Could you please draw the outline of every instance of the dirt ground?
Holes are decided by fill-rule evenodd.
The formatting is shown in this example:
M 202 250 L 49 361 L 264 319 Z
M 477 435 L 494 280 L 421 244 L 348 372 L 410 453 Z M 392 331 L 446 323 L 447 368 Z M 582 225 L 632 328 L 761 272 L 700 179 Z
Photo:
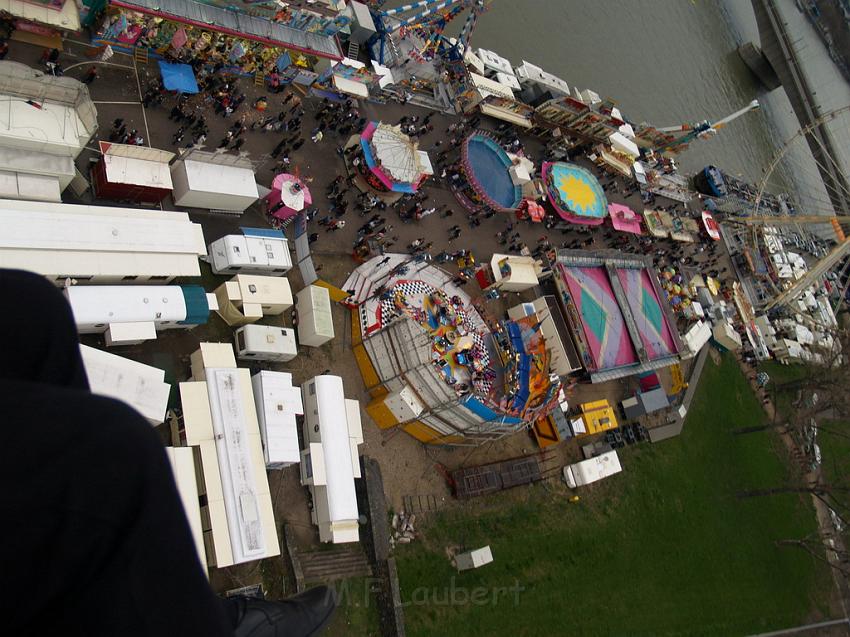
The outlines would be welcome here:
M 360 451 L 377 459 L 381 466 L 389 505 L 399 511 L 405 496 L 434 495 L 440 504 L 452 505 L 447 483 L 438 467 L 452 469 L 533 452 L 538 449 L 527 431 L 475 448 L 437 448 L 423 445 L 399 429 L 380 431 L 362 410 L 365 441 Z M 89 86 L 101 126 L 98 137 L 107 140 L 112 121 L 119 117 L 138 130 L 152 147 L 176 150 L 171 139 L 178 126 L 167 118 L 174 101 L 167 99 L 162 106 L 143 109 L 139 96 L 159 73 L 154 61 L 138 68 L 130 57 L 117 53 L 108 64 L 99 66 L 100 77 Z M 466 223 L 466 215 L 449 190 L 442 183 L 429 183 L 425 188 L 429 197 L 426 205 L 449 205 L 454 214 L 446 219 L 434 214 L 420 221 L 404 223 L 389 209 L 386 214 L 394 228 L 388 234 L 398 237 L 394 250 L 402 251 L 415 238 L 424 237 L 433 242 L 432 254 L 445 249 L 471 248 L 482 258 L 502 249 L 494 236 L 509 220 L 500 215 L 484 220 L 475 230 Z M 333 310 L 337 337 L 323 348 L 301 348 L 299 356 L 290 363 L 268 367 L 291 372 L 297 385 L 326 370 L 343 377 L 347 396 L 359 399 L 364 406 L 369 400 L 351 350 L 350 324 L 347 309 L 336 305 Z M 161 332 L 157 340 L 129 348 L 114 348 L 114 352 L 167 369 L 167 380 L 173 384 L 188 378 L 188 357 L 201 340 L 227 341 L 233 338 L 230 329 L 215 315 L 208 324 L 189 330 Z M 328 132 L 318 145 L 308 140 L 318 99 L 309 97 L 302 102 L 306 111 L 302 128 L 306 143 L 293 155 L 290 169 L 308 180 L 321 216 L 325 203 L 325 187 L 345 169 L 335 147 L 345 141 Z M 291 524 L 301 547 L 315 546 L 318 534 L 310 522 L 305 491 L 299 484 L 297 466 L 269 473 L 278 524 Z M 320 238 L 312 247 L 314 260 L 322 268 L 321 277 L 340 286 L 355 265 L 349 254 L 357 227 L 363 222 L 355 210 L 350 210 L 345 228 L 331 235 L 316 225 Z M 202 225 L 207 243 L 244 226 L 268 226 L 258 203 L 240 217 L 190 210 L 191 218 Z M 213 114 L 212 108 L 198 100 L 198 110 L 205 115 L 210 130 L 206 149 L 213 150 L 228 128 L 243 114 L 254 117 L 249 104 L 265 90 L 242 78 L 237 82 L 248 98 L 242 109 L 228 119 Z M 269 154 L 281 135 L 248 130 L 244 149 L 256 164 L 257 183 L 270 185 L 274 161 Z M 635 381 L 629 379 L 598 385 L 577 385 L 570 397 L 571 402 L 607 398 L 613 405 L 636 387 Z M 361 103 L 361 115 L 395 124 L 403 114 L 424 116 L 428 111 L 410 105 Z M 87 44 L 69 42 L 62 60 L 70 76 L 81 77 L 90 66 Z M 526 244 L 533 248 L 540 236 L 547 235 L 554 246 L 577 237 L 575 229 L 550 235 L 541 225 L 514 223 Z M 446 127 L 455 119 L 439 114 L 433 116 L 434 132 L 421 139 L 420 148 L 433 151 L 439 142 L 447 142 Z M 13 41 L 8 59 L 34 65 L 42 52 L 38 48 Z M 578 446 L 572 442 L 556 446 L 555 453 L 560 463 L 578 457 Z M 78 168 L 87 175 L 89 162 L 97 159 L 95 140 L 78 161 Z M 221 587 L 250 582 L 256 571 L 248 570 L 224 580 Z M 643 209 L 638 194 L 627 198 L 611 190 L 608 199 Z M 526 151 L 534 160 L 542 159 L 542 149 L 535 139 L 526 139 Z M 209 292 L 225 279 L 207 272 L 202 282 Z M 269 96 L 268 115 L 276 114 L 285 94 Z M 451 244 L 448 240 L 448 228 L 456 223 L 463 228 L 461 237 Z M 292 325 L 288 311 L 283 316 L 264 319 L 263 323 Z M 303 287 L 297 267 L 288 276 L 294 291 Z M 590 249 L 606 247 L 601 232 L 596 232 Z M 163 209 L 178 209 L 169 197 L 162 203 Z M 177 388 L 173 387 L 172 404 L 176 404 Z M 89 195 L 80 202 L 91 203 Z

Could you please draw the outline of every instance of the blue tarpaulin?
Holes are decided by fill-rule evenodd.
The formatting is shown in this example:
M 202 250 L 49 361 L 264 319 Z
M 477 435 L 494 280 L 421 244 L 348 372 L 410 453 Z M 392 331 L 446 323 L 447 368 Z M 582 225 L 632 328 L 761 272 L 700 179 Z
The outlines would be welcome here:
M 193 69 L 188 64 L 176 64 L 159 61 L 159 65 L 165 89 L 171 91 L 177 91 L 182 93 L 195 94 L 199 92 Z

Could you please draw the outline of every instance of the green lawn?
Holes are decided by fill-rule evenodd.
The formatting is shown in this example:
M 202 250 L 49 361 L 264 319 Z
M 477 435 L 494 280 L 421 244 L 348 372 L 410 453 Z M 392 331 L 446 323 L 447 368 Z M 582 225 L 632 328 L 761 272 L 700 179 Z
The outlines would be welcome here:
M 333 619 L 323 633 L 328 637 L 346 636 L 369 637 L 380 637 L 380 619 L 375 592 L 377 584 L 372 583 L 370 578 L 353 578 L 336 583 L 335 587 L 338 597 L 338 607 Z
M 819 424 L 825 428 L 818 431 L 817 442 L 821 450 L 822 456 L 822 474 L 825 483 L 833 485 L 847 485 L 848 481 L 847 476 L 850 469 L 850 440 L 846 437 L 850 432 L 850 425 L 846 422 L 823 420 Z M 850 545 L 850 525 L 843 527 L 842 534 L 846 545 Z M 837 513 L 850 522 L 850 514 L 839 509 Z M 840 495 L 840 501 L 845 502 L 847 498 Z
M 708 361 L 684 430 L 680 438 L 622 451 L 623 473 L 579 492 L 582 501 L 569 505 L 565 488 L 534 485 L 446 511 L 419 526 L 425 537 L 397 551 L 407 630 L 410 636 L 481 635 L 742 635 L 787 627 L 824 616 L 830 579 L 827 569 L 800 550 L 775 547 L 774 540 L 803 537 L 815 528 L 814 513 L 804 499 L 794 495 L 742 500 L 735 495 L 742 489 L 783 485 L 787 478 L 786 467 L 773 431 L 734 437 L 729 430 L 760 423 L 764 416 L 732 358 L 727 356 L 719 367 Z M 476 571 L 456 574 L 444 553 L 448 546 L 473 548 L 490 544 L 495 562 Z M 517 582 L 524 589 L 517 595 L 495 592 Z M 478 603 L 451 603 L 453 587 L 455 601 L 476 593 Z
M 850 426 L 846 422 L 823 420 L 818 423 L 826 430 L 819 430 L 817 441 L 822 453 L 822 470 L 826 483 L 847 485 L 848 468 L 850 468 L 850 438 L 846 437 L 850 434 Z
M 793 411 L 792 404 L 797 398 L 798 391 L 793 389 L 787 389 L 783 391 L 775 391 L 776 388 L 782 385 L 803 379 L 808 371 L 806 366 L 798 364 L 784 365 L 772 360 L 759 362 L 758 370 L 765 372 L 770 376 L 770 381 L 766 389 L 774 401 L 779 419 L 787 418 Z

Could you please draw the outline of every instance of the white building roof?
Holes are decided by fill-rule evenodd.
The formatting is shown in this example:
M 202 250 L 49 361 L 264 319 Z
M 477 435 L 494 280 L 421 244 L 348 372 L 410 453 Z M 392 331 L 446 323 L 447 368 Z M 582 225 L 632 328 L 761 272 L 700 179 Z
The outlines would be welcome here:
M 517 291 L 527 289 L 538 284 L 538 279 L 536 275 L 535 260 L 531 257 L 493 253 L 491 260 L 491 267 L 495 282 L 501 282 L 507 278 L 502 287 L 507 291 L 515 290 Z M 507 277 L 503 276 L 500 269 L 500 263 L 506 259 L 511 271 Z
M 354 482 L 355 474 L 359 474 L 359 467 L 356 473 L 353 465 L 350 426 L 342 379 L 338 376 L 320 375 L 302 385 L 302 391 L 307 392 L 310 383 L 315 383 L 315 390 L 318 397 L 318 415 L 324 464 L 324 471 L 327 490 L 328 506 L 331 521 L 354 520 L 359 518 Z M 362 432 L 355 431 L 359 438 L 362 443 Z
M 0 170 L 0 197 L 4 198 L 51 202 L 61 202 L 61 193 L 64 188 L 57 175 L 32 174 Z M 69 157 L 62 157 L 38 153 L 43 157 L 48 157 L 68 161 L 70 166 L 73 167 L 73 160 Z M 15 149 L 4 149 L 8 151 L 16 152 Z
M 219 567 L 280 555 L 280 551 L 264 460 L 260 435 L 249 370 L 236 368 L 232 347 L 225 343 L 201 343 L 201 349 L 192 356 L 192 378 L 204 378 L 195 382 L 179 383 L 187 445 L 200 447 L 215 563 Z
M 491 95 L 510 99 L 514 99 L 514 95 L 511 89 L 499 82 L 475 73 L 470 73 L 469 76 L 472 83 L 483 99 Z
M 502 72 L 511 75 L 514 73 L 513 68 L 509 60 L 492 51 L 481 48 L 477 49 L 477 55 L 484 65 L 486 69 L 496 72 Z
M 478 73 L 483 74 L 485 70 L 484 64 L 480 57 L 474 53 L 470 48 L 464 54 L 464 63 L 468 66 L 472 67 Z
M 206 254 L 201 225 L 192 222 L 185 213 L 100 206 L 91 206 L 11 200 L 0 200 L 0 266 L 34 271 L 48 276 L 86 274 L 97 276 L 200 276 L 198 257 Z
M 701 320 L 694 324 L 684 333 L 683 338 L 689 350 L 694 353 L 699 352 L 704 345 L 709 341 L 712 335 L 711 325 L 707 322 Z
M 171 164 L 171 172 L 174 185 L 174 199 L 176 204 L 181 206 L 218 208 L 230 210 L 244 210 L 259 198 L 259 194 L 253 169 L 246 162 L 230 157 L 217 157 L 208 153 L 197 152 L 184 159 L 180 159 Z M 225 162 L 232 158 L 232 163 Z
M 155 425 L 162 423 L 165 418 L 171 387 L 165 380 L 165 372 L 160 369 L 150 366 L 110 353 L 80 344 L 80 351 L 92 393 L 117 399 L 130 405 L 150 422 Z
M 236 166 L 229 166 L 197 161 L 189 159 L 184 161 L 189 182 L 189 186 L 193 190 L 230 195 L 242 195 L 255 198 L 259 197 L 254 174 L 252 170 Z
M 225 284 L 229 299 L 233 301 L 241 301 L 245 307 L 250 304 L 261 305 L 279 305 L 292 306 L 293 298 L 289 282 L 285 277 L 274 277 L 257 275 L 239 274 Z
M 334 74 L 333 79 L 334 85 L 337 90 L 343 93 L 364 99 L 369 97 L 369 93 L 367 86 L 362 83 L 344 77 L 340 75 Z
M 522 88 L 519 82 L 515 76 L 511 72 L 511 74 L 501 72 L 497 72 L 495 75 L 496 80 L 500 83 L 514 91 L 520 91 Z
M 114 155 L 105 155 L 103 159 L 107 178 L 112 183 L 119 183 L 171 190 L 173 186 L 170 170 L 168 163 Z
M 94 131 L 87 128 L 74 107 L 50 102 L 39 103 L 38 107 L 19 97 L 0 94 L 0 100 L 4 105 L 3 111 L 0 117 L 0 140 L 3 146 L 73 157 L 77 157 L 90 138 Z M 76 7 L 73 1 L 68 0 L 66 6 Z
M 70 155 L 60 155 L 33 150 L 18 148 L 0 147 L 0 169 L 20 180 L 22 176 L 32 178 L 38 176 L 53 177 L 60 179 L 63 186 L 69 183 L 75 175 L 74 157 Z M 36 197 L 27 196 L 21 198 L 29 200 L 37 199 L 46 200 L 42 197 Z M 58 195 L 53 201 L 60 201 Z M 17 198 L 13 196 L 9 198 Z
M 181 321 L 186 319 L 187 311 L 183 289 L 178 285 L 162 286 L 87 286 L 77 285 L 66 288 L 64 292 L 71 306 L 76 325 L 90 325 L 102 323 Z
M 536 84 L 556 94 L 570 95 L 570 88 L 566 82 L 560 78 L 545 71 L 541 68 L 524 60 L 522 64 L 515 68 L 515 74 L 521 85 L 532 84 Z
M 210 244 L 209 251 L 219 269 L 225 269 L 231 266 L 263 268 L 282 268 L 291 269 L 292 263 L 288 241 L 284 236 L 280 238 L 239 235 L 227 235 Z
M 252 377 L 252 384 L 264 446 L 264 452 L 267 465 L 280 464 L 292 464 L 300 461 L 300 452 L 298 439 L 296 415 L 303 415 L 303 405 L 300 387 L 293 387 L 291 373 L 263 370 Z
M 166 447 L 165 450 L 171 466 L 180 499 L 187 517 L 199 560 L 205 571 L 207 563 L 199 501 L 199 497 L 193 449 L 186 447 Z
M 615 132 L 609 136 L 609 141 L 614 149 L 630 156 L 635 160 L 640 154 L 638 146 L 632 141 L 620 132 Z

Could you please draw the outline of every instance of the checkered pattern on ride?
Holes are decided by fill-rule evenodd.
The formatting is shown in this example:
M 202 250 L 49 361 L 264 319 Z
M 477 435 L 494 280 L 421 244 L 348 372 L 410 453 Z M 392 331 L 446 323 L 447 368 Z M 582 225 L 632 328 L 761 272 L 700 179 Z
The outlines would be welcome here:
M 400 280 L 390 288 L 391 296 L 385 299 L 381 299 L 377 312 L 377 317 L 380 324 L 383 325 L 400 315 L 401 311 L 396 305 L 395 300 L 397 295 L 401 294 L 403 299 L 409 299 L 412 297 L 423 297 L 438 290 L 429 284 L 419 280 Z
M 474 357 L 480 360 L 483 364 L 484 370 L 490 366 L 490 356 L 482 335 L 477 332 L 473 332 L 473 346 L 471 351 Z M 475 392 L 479 394 L 488 394 L 491 392 L 493 385 L 491 381 L 483 378 L 473 382 Z

